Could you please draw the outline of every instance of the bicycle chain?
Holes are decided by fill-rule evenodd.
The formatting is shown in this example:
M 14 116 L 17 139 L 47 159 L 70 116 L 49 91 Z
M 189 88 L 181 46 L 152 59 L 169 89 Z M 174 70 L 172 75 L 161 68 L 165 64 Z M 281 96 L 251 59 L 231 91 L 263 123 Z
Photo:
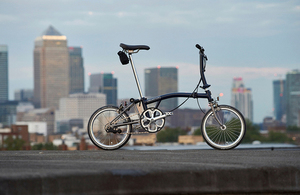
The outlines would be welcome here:
M 148 134 L 151 132 L 132 132 L 128 133 L 119 133 L 120 135 L 129 134 Z M 139 115 L 139 113 L 135 113 L 137 114 L 133 114 L 127 117 L 118 119 L 118 120 L 113 123 L 114 124 L 120 121 L 120 120 L 124 120 L 134 116 Z M 141 129 L 141 128 L 140 124 L 139 126 L 135 127 L 136 128 L 131 130 L 136 130 Z

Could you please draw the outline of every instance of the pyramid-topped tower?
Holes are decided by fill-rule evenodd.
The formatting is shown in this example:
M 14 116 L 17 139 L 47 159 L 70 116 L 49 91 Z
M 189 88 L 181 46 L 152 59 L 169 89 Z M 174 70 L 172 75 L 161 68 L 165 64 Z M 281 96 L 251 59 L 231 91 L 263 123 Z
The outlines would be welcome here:
M 58 31 L 51 25 L 41 34 L 43 35 L 58 36 L 62 36 L 62 34 Z
M 59 99 L 68 96 L 69 92 L 69 53 L 67 43 L 67 37 L 63 35 L 52 26 L 50 25 L 41 35 L 35 39 L 34 58 L 34 103 L 37 108 L 51 108 L 58 109 L 59 105 Z

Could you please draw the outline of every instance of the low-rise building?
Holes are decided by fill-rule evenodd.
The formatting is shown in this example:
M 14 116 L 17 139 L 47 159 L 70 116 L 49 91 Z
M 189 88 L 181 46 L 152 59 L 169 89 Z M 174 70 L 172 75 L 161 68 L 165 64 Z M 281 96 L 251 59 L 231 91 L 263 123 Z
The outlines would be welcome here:
M 105 94 L 97 93 L 87 93 L 89 94 L 82 93 L 79 93 L 75 94 L 70 94 L 69 97 L 63 98 L 60 99 L 59 104 L 59 110 L 56 110 L 55 120 L 56 122 L 56 132 L 67 133 L 65 132 L 61 132 L 59 128 L 61 124 L 64 125 L 71 124 L 72 122 L 73 121 L 69 122 L 68 121 L 76 119 L 77 121 L 82 120 L 83 120 L 83 128 L 86 129 L 88 121 L 91 115 L 99 108 L 106 105 L 106 96 Z M 80 124 L 79 128 L 82 128 Z
M 188 144 L 195 145 L 199 142 L 204 142 L 203 137 L 198 135 L 197 136 L 195 135 L 180 135 L 178 138 L 178 143 L 183 144 Z
M 47 131 L 46 135 L 49 135 L 54 133 L 54 124 L 55 114 L 55 110 L 50 108 L 40 108 L 42 109 L 37 109 L 29 110 L 25 112 L 21 112 L 17 113 L 17 122 L 45 122 L 47 125 Z M 40 133 L 39 131 L 38 133 Z

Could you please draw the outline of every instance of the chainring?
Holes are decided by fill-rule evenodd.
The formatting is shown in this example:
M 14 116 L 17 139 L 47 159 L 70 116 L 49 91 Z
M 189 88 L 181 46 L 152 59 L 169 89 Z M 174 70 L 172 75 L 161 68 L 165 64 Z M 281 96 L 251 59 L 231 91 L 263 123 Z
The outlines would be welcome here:
M 144 111 L 141 115 L 140 120 L 141 127 L 146 131 L 147 131 L 151 133 L 155 133 L 159 131 L 164 127 L 165 123 L 165 118 L 162 118 L 157 120 L 154 119 L 163 115 L 163 112 L 160 110 L 156 108 L 148 108 L 148 109 Z

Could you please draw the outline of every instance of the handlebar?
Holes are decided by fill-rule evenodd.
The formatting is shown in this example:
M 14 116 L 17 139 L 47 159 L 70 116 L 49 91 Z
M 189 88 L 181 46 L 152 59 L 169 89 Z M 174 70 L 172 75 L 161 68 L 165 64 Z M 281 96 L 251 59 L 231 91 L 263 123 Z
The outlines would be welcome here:
M 201 88 L 206 89 L 210 87 L 209 83 L 208 85 L 206 79 L 204 74 L 206 65 L 205 60 L 208 60 L 207 56 L 204 54 L 204 50 L 205 51 L 203 47 L 202 47 L 198 44 L 194 45 L 200 50 L 200 72 L 201 78 L 199 79 L 201 79 L 203 83 L 203 87 L 202 85 Z M 199 83 L 200 85 L 200 82 Z
M 204 53 L 205 49 L 201 46 L 198 44 L 196 44 L 195 47 L 199 49 L 201 54 L 203 54 L 204 58 L 207 60 L 209 59 L 207 57 Z

